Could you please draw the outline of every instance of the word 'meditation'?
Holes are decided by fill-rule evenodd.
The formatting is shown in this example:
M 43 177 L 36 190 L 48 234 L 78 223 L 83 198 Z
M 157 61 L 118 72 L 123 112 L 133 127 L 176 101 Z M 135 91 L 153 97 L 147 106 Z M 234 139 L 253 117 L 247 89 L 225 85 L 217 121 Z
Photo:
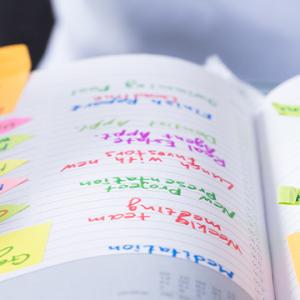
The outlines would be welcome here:
M 136 254 L 161 255 L 168 256 L 174 258 L 178 258 L 185 259 L 191 261 L 196 264 L 202 264 L 207 266 L 215 270 L 230 279 L 234 279 L 234 272 L 226 268 L 221 264 L 216 261 L 218 260 L 213 259 L 201 254 L 195 254 L 190 251 L 186 250 L 179 249 L 174 247 L 169 247 L 162 245 L 136 243 L 134 244 L 129 243 L 125 244 L 113 245 L 108 246 L 108 250 L 114 253 L 121 254 L 126 253 Z

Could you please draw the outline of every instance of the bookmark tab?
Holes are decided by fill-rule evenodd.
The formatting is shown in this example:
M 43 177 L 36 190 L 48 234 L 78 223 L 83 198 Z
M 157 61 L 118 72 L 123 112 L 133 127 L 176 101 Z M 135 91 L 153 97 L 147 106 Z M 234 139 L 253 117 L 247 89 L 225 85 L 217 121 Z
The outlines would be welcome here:
M 288 236 L 288 243 L 289 249 L 293 264 L 295 272 L 297 277 L 298 283 L 300 286 L 300 232 L 298 232 Z
M 6 220 L 12 217 L 18 213 L 19 213 L 29 207 L 29 205 L 25 204 L 14 204 L 16 205 L 10 204 L 2 204 L 4 205 L 0 205 L 0 224 Z
M 27 163 L 27 160 L 19 160 L 15 159 L 17 160 L 4 160 L 0 161 L 0 176 L 2 176 L 8 173 L 26 163 Z
M 1 195 L 18 186 L 24 183 L 29 180 L 27 178 L 15 179 L 6 179 L 2 178 L 4 179 L 0 179 L 0 195 Z
M 26 141 L 27 140 L 28 140 L 32 137 L 29 135 L 15 135 L 8 137 L 0 138 L 0 153 L 3 151 L 12 149 L 19 144 Z
M 1 135 L 5 134 L 18 127 L 30 121 L 32 119 L 28 118 L 11 118 L 9 119 L 0 121 L 0 135 Z
M 4 115 L 13 111 L 16 105 L 28 78 L 31 67 L 30 55 L 27 47 L 23 43 L 18 45 L 6 46 L 0 48 L 0 111 L 0 115 Z
M 289 186 L 280 186 L 278 190 L 278 202 L 279 204 L 288 205 L 300 205 L 300 189 L 295 187 Z
M 273 104 L 272 102 L 272 106 L 275 108 L 279 115 L 286 116 L 296 117 L 300 117 L 300 106 L 290 105 L 282 104 L 274 102 Z
M 0 235 L 0 274 L 16 271 L 30 266 L 35 265 L 43 261 L 49 235 L 51 224 L 47 223 L 30 227 Z

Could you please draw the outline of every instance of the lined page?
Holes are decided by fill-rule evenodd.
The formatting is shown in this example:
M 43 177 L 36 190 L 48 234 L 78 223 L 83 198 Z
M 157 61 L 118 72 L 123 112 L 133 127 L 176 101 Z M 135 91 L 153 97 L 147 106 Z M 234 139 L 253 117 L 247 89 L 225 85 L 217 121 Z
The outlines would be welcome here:
M 300 103 L 300 78 L 296 77 L 275 89 L 268 97 L 267 105 L 260 116 L 258 130 L 260 134 L 260 139 L 262 163 L 264 171 L 264 186 L 266 198 L 266 211 L 271 248 L 274 278 L 274 287 L 276 291 L 277 299 L 300 299 L 299 287 L 294 266 L 288 244 L 288 237 L 300 231 L 300 207 L 297 203 L 297 192 L 294 196 L 291 192 L 300 187 L 300 177 L 299 170 L 300 162 L 299 158 L 300 142 L 299 135 L 300 123 L 300 119 L 297 113 Z
M 254 92 L 223 81 L 194 65 L 176 59 L 148 56 L 118 56 L 79 63 L 58 72 L 34 73 L 14 118 L 28 118 L 28 123 L 12 129 L 11 134 L 31 135 L 30 139 L 0 153 L 2 161 L 14 160 L 14 164 L 25 161 L 22 165 L 10 171 L 9 179 L 26 178 L 26 182 L 1 195 L 1 204 L 27 205 L 26 209 L 17 213 L 0 224 L 0 244 L 7 264 L 1 275 L 2 280 L 59 263 L 95 256 L 125 254 L 161 255 L 189 261 L 211 269 L 236 283 L 254 299 L 271 299 L 273 295 L 269 254 L 266 235 L 252 115 L 254 105 L 248 98 L 259 96 Z M 33 249 L 18 249 L 17 238 L 20 230 Z

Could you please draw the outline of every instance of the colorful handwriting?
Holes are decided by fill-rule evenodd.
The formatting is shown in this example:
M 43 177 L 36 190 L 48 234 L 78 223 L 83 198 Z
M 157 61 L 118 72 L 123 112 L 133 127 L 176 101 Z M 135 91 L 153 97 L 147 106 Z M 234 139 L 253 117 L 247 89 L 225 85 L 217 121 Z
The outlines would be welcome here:
M 47 223 L 24 228 L 19 230 L 7 233 L 0 235 L 0 274 L 16 271 L 39 263 L 44 259 L 44 255 L 47 243 L 49 233 L 51 225 Z
M 115 214 L 103 215 L 95 217 L 89 217 L 87 221 L 91 223 L 96 222 L 101 222 L 127 220 L 140 220 L 146 222 L 153 218 L 153 213 L 163 215 L 168 217 L 172 217 L 172 221 L 178 224 L 186 226 L 190 229 L 212 237 L 220 239 L 223 242 L 229 247 L 231 247 L 242 254 L 240 246 L 231 239 L 221 232 L 222 230 L 221 225 L 218 224 L 211 220 L 206 217 L 201 216 L 188 211 L 177 211 L 171 207 L 167 207 L 152 205 L 147 205 L 143 202 L 141 198 L 134 198 L 130 199 L 126 207 L 128 211 L 113 213 Z
M 279 204 L 288 205 L 300 205 L 300 189 L 295 187 L 289 186 L 280 186 L 278 190 L 278 202 Z
M 272 102 L 273 107 L 275 108 L 279 115 L 286 116 L 300 117 L 300 106 L 290 105 L 282 104 L 274 102 L 273 104 Z
M 130 79 L 132 80 L 127 80 L 125 83 L 125 87 L 131 89 L 141 89 L 162 90 L 167 90 L 167 91 L 180 93 L 186 96 L 193 97 L 197 99 L 203 100 L 205 101 L 212 106 L 217 106 L 217 102 L 211 98 L 202 94 L 198 92 L 195 92 L 191 90 L 176 86 L 167 84 L 155 83 L 145 83 L 137 82 L 137 80 L 136 80 Z
M 24 164 L 28 162 L 25 160 L 3 160 L 1 161 L 0 162 L 0 176 L 2 176 L 8 173 Z
M 0 179 L 0 195 L 5 193 L 14 188 L 24 183 L 28 180 L 27 178 L 13 179 L 6 179 L 2 178 L 4 179 Z
M 136 97 L 136 95 L 131 96 L 125 95 L 112 95 L 112 97 L 107 100 L 103 100 L 98 97 L 96 101 L 85 104 L 77 104 L 72 106 L 71 111 L 75 112 L 82 109 L 92 108 L 102 106 L 121 104 L 131 105 L 135 105 L 140 104 L 141 100 L 142 96 Z M 188 111 L 201 117 L 205 119 L 210 120 L 213 118 L 211 113 L 201 112 L 199 109 L 187 104 L 180 103 L 177 99 L 170 99 L 151 97 L 147 97 L 147 94 L 143 95 L 144 99 L 149 101 L 150 104 L 154 104 L 158 106 L 163 106 L 174 107 L 177 109 Z
M 108 84 L 106 84 L 102 86 L 95 86 L 97 85 L 87 87 L 79 88 L 80 89 L 75 89 L 71 92 L 71 96 L 75 96 L 89 93 L 87 94 L 102 92 L 108 92 L 110 89 L 110 85 Z
M 0 205 L 0 223 L 12 217 L 18 213 L 19 213 L 29 207 L 29 205 L 25 204 L 2 204 L 4 205 Z
M 194 138 L 188 138 L 177 135 L 173 135 L 169 133 L 163 134 L 157 137 L 153 137 L 154 134 L 150 131 L 142 131 L 137 129 L 133 130 L 121 129 L 120 131 L 109 133 L 102 133 L 101 139 L 107 141 L 111 139 L 113 143 L 118 144 L 129 144 L 142 143 L 148 145 L 156 144 L 172 148 L 178 147 L 177 143 L 181 143 L 185 145 L 189 151 L 198 153 L 206 156 L 210 158 L 220 166 L 225 167 L 226 165 L 224 160 L 215 155 L 215 149 L 207 145 L 203 140 L 198 137 Z
M 295 232 L 297 233 L 292 234 L 287 237 L 288 245 L 294 268 L 298 282 L 299 286 L 300 284 L 300 232 Z
M 181 125 L 177 123 L 173 123 L 162 121 L 157 122 L 152 120 L 149 124 L 150 127 L 161 127 L 171 129 L 187 131 L 187 132 L 200 136 L 209 143 L 216 144 L 216 138 L 200 130 L 191 128 L 184 125 Z
M 182 189 L 192 191 L 197 193 L 201 192 L 199 199 L 206 203 L 210 204 L 214 207 L 221 211 L 225 215 L 232 219 L 235 217 L 236 213 L 227 209 L 224 205 L 217 201 L 215 193 L 207 191 L 202 187 L 198 187 L 192 184 L 189 184 L 182 181 L 178 181 L 169 178 L 165 179 L 154 178 L 152 177 L 147 178 L 142 176 L 136 177 L 135 176 L 131 177 L 125 176 L 127 177 L 117 177 L 96 179 L 91 181 L 81 181 L 79 186 L 96 186 L 103 185 L 106 192 L 110 192 L 114 190 L 131 189 L 154 190 L 165 191 L 173 195 L 178 196 L 182 196 Z
M 0 135 L 2 135 L 24 124 L 30 121 L 32 119 L 28 118 L 11 118 L 11 119 L 0 121 Z
M 124 164 L 126 163 L 131 164 L 134 162 L 145 163 L 143 162 L 156 163 L 162 163 L 166 159 L 171 159 L 179 162 L 181 166 L 188 170 L 193 170 L 200 171 L 207 176 L 216 181 L 222 184 L 226 185 L 228 190 L 232 190 L 234 188 L 234 184 L 228 180 L 219 175 L 200 166 L 194 158 L 183 156 L 185 155 L 169 152 L 160 151 L 152 150 L 145 151 L 137 150 L 128 150 L 119 152 L 115 151 L 111 151 L 105 152 L 106 157 L 113 159 L 119 163 Z M 61 172 L 68 170 L 98 164 L 100 159 L 93 159 L 95 160 L 84 161 L 65 165 L 61 170 Z
M 137 253 L 155 255 L 164 255 L 169 256 L 175 258 L 179 258 L 189 260 L 197 264 L 202 264 L 207 266 L 219 272 L 232 280 L 234 276 L 234 272 L 230 271 L 216 261 L 206 257 L 204 255 L 194 254 L 189 251 L 185 250 L 181 250 L 174 248 L 163 246 L 151 244 L 124 244 L 122 245 L 112 245 L 108 246 L 108 249 L 117 253 L 132 253 L 136 254 Z
M 113 98 L 115 99 L 105 101 L 93 102 L 86 104 L 77 104 L 72 106 L 71 111 L 77 111 L 81 109 L 83 109 L 95 107 L 107 105 L 124 104 L 131 105 L 135 105 L 139 102 L 135 99 L 117 99 Z
M 131 95 L 127 93 L 125 94 L 108 94 L 94 97 L 93 99 L 97 101 L 108 100 L 110 100 L 114 98 L 128 98 L 133 97 L 133 98 L 138 100 L 149 99 L 156 99 L 158 98 L 166 100 L 170 100 L 170 99 L 177 103 L 178 99 L 176 96 L 162 94 L 144 93 L 135 93 Z
M 118 213 L 106 215 L 103 215 L 95 217 L 90 217 L 88 218 L 88 222 L 92 223 L 94 222 L 109 221 L 113 221 L 125 219 L 139 219 L 142 221 L 146 221 L 144 220 L 148 219 L 152 217 L 149 215 L 145 215 L 145 213 L 143 212 L 139 213 L 127 212 L 118 212 Z
M 140 188 L 138 189 L 157 190 L 161 190 L 169 192 L 170 194 L 179 196 L 182 194 L 182 190 L 176 186 L 175 188 L 167 184 L 162 183 L 162 185 L 159 185 L 160 182 L 163 181 L 158 178 L 146 178 L 141 176 L 139 177 L 116 177 L 108 178 L 96 179 L 92 181 L 81 181 L 79 186 L 86 186 L 103 185 L 106 192 L 111 192 L 112 190 L 129 189 L 135 189 Z
M 199 165 L 195 159 L 191 157 L 187 157 L 184 155 L 171 152 L 167 152 L 154 150 L 143 151 L 139 150 L 128 150 L 124 151 L 119 152 L 115 151 L 111 151 L 105 152 L 106 156 L 113 159 L 121 164 L 137 162 L 143 163 L 144 162 L 158 163 L 162 163 L 164 159 L 171 159 L 179 162 L 181 166 L 188 170 L 192 170 L 201 171 L 202 173 L 216 181 L 226 185 L 228 190 L 232 190 L 234 188 L 234 184 L 213 172 L 206 169 Z
M 80 127 L 79 132 L 81 132 L 87 130 L 94 130 L 99 129 L 103 127 L 111 126 L 118 127 L 122 127 L 130 122 L 129 120 L 119 120 L 112 119 L 108 120 L 101 120 L 94 123 L 88 125 L 84 125 Z
M 94 160 L 84 161 L 76 163 L 70 164 L 65 165 L 61 170 L 61 172 L 65 171 L 66 170 L 77 168 L 80 168 L 86 166 L 97 165 L 99 164 L 99 160 L 97 159 Z
M 16 135 L 12 136 L 3 138 L 0 138 L 0 152 L 3 151 L 12 149 L 19 144 L 28 140 L 32 137 L 28 135 Z

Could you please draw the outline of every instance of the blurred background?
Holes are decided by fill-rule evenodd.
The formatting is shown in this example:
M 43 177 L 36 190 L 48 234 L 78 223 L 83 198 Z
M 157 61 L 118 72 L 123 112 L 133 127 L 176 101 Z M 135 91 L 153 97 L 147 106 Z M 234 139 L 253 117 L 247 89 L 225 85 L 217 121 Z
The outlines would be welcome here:
M 109 54 L 132 53 L 152 53 L 170 55 L 186 59 L 198 63 L 203 63 L 209 55 L 217 54 L 230 69 L 239 77 L 257 86 L 261 84 L 271 86 L 300 73 L 300 0 L 172 0 L 73 0 L 0 0 L 0 46 L 22 42 L 28 44 L 35 68 L 50 68 L 79 59 Z

